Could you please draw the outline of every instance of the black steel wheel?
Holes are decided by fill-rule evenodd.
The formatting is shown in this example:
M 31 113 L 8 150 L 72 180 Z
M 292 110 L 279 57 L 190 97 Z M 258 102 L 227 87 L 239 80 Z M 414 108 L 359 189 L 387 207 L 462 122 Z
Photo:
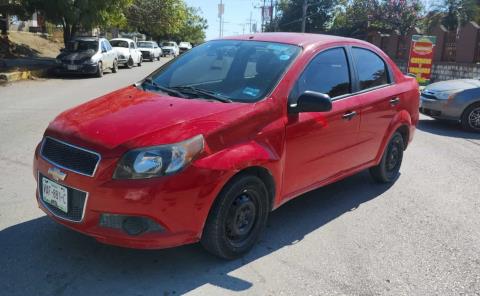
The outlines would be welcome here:
M 118 71 L 118 61 L 116 60 L 114 60 L 113 65 L 111 71 L 112 69 L 112 73 L 117 73 Z
M 270 207 L 268 191 L 264 183 L 257 177 L 253 175 L 242 174 L 235 177 L 226 185 L 217 198 L 211 210 L 207 220 L 201 240 L 201 244 L 210 252 L 222 258 L 229 259 L 238 258 L 247 252 L 254 246 L 266 224 Z
M 402 163 L 403 157 L 403 153 L 405 148 L 403 138 L 399 132 L 395 132 L 388 143 L 381 160 L 380 164 L 370 169 L 370 173 L 374 180 L 380 183 L 390 183 L 394 181 L 397 177 Z
M 104 75 L 103 70 L 104 72 L 103 67 L 103 65 L 101 61 L 99 63 L 98 61 L 97 70 L 96 76 L 99 78 L 103 77 L 103 73 Z
M 130 57 L 126 64 L 126 66 L 129 70 L 130 69 L 134 66 L 134 62 L 132 58 L 133 57 Z

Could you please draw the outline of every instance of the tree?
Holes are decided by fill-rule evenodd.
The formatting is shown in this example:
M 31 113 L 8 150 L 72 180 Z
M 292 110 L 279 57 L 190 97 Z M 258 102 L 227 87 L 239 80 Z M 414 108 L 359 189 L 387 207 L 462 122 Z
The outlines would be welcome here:
M 278 17 L 276 23 L 273 22 L 266 27 L 266 31 L 273 31 L 275 27 L 281 31 L 298 32 L 301 30 L 302 12 L 303 0 L 281 0 L 278 4 Z M 328 27 L 334 15 L 334 10 L 338 0 L 309 0 L 308 3 L 306 26 L 306 32 L 324 32 Z
M 193 44 L 199 44 L 205 41 L 205 31 L 208 27 L 206 19 L 205 19 L 199 15 L 200 11 L 199 9 L 191 7 L 187 7 L 187 17 L 185 23 L 181 27 L 179 33 L 173 38 L 179 41 L 187 41 Z
M 22 0 L 27 10 L 32 11 L 38 10 L 43 12 L 46 19 L 53 23 L 61 24 L 63 28 L 64 41 L 66 45 L 77 33 L 80 29 L 88 30 L 98 26 L 117 24 L 122 22 L 124 8 L 131 4 L 132 0 Z
M 479 14 L 479 3 L 475 0 L 444 0 L 443 9 L 441 7 L 437 8 L 444 13 L 442 24 L 449 30 L 454 30 L 459 29 L 469 21 L 475 20 Z
M 182 27 L 187 20 L 187 8 L 183 0 L 134 0 L 132 5 L 128 8 L 126 13 L 128 22 L 130 28 L 157 39 L 178 35 Z

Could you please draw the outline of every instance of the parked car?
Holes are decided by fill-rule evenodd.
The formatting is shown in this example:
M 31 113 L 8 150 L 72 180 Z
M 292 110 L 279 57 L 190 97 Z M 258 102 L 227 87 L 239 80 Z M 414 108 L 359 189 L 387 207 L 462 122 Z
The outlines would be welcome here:
M 179 47 L 176 42 L 170 41 L 168 42 L 164 42 L 161 44 L 164 56 L 168 56 L 167 55 L 175 57 L 179 55 L 180 54 L 180 50 Z
M 393 183 L 398 176 L 405 148 L 412 139 L 419 116 L 419 89 L 414 78 L 404 76 L 388 56 L 372 44 L 359 40 L 318 34 L 269 33 L 227 38 L 207 42 L 163 66 L 142 81 L 66 111 L 51 122 L 34 154 L 34 174 L 38 185 L 37 200 L 41 209 L 57 222 L 95 238 L 101 242 L 125 247 L 149 249 L 171 247 L 200 241 L 207 250 L 223 258 L 237 258 L 252 248 L 265 227 L 269 212 L 303 193 L 339 180 L 369 168 L 374 179 L 383 183 Z
M 464 129 L 472 131 L 480 132 L 480 80 L 476 79 L 460 79 L 458 80 L 452 80 L 437 82 L 429 85 L 421 92 L 421 99 L 420 112 L 436 119 L 449 120 L 460 122 Z
M 154 61 L 155 59 L 160 60 L 161 56 L 163 56 L 163 54 L 162 49 L 158 46 L 157 42 L 151 41 L 138 41 L 137 44 L 138 49 L 141 51 L 144 60 L 147 60 Z
M 180 42 L 179 46 L 178 44 L 179 50 L 179 54 L 181 54 L 191 49 L 192 49 L 192 45 L 188 42 Z
M 125 66 L 128 68 L 132 68 L 135 64 L 141 66 L 143 59 L 142 52 L 137 48 L 136 44 L 132 39 L 122 38 L 116 38 L 111 40 L 110 39 L 110 43 L 117 54 L 118 58 L 118 64 Z
M 115 52 L 107 39 L 94 37 L 78 37 L 69 42 L 67 46 L 56 59 L 57 65 L 56 69 L 57 73 L 95 74 L 98 77 L 102 77 L 105 70 L 110 69 L 115 74 L 118 70 L 118 60 L 116 52 Z

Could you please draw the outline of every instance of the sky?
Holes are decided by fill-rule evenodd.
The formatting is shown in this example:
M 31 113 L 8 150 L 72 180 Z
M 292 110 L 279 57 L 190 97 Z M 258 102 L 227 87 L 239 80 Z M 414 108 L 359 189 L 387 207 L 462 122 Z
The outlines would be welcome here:
M 260 29 L 261 21 L 261 10 L 254 7 L 259 7 L 263 4 L 263 0 L 222 0 L 225 6 L 224 17 L 224 36 L 242 34 L 244 31 L 246 34 L 250 32 L 248 23 L 250 18 L 250 13 L 252 16 L 252 22 L 257 24 L 257 28 Z M 196 7 L 201 9 L 203 17 L 207 19 L 208 23 L 208 28 L 206 31 L 206 36 L 207 40 L 214 39 L 219 37 L 219 30 L 218 5 L 221 0 L 184 0 L 190 6 Z M 269 4 L 270 0 L 267 1 Z

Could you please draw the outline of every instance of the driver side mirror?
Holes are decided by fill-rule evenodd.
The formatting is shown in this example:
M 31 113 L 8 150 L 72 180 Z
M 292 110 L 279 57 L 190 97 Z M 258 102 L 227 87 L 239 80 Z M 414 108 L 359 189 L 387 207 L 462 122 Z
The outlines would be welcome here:
M 328 94 L 321 93 L 312 91 L 305 91 L 298 97 L 297 103 L 289 104 L 289 113 L 314 112 L 326 112 L 332 110 L 332 103 L 331 99 Z

